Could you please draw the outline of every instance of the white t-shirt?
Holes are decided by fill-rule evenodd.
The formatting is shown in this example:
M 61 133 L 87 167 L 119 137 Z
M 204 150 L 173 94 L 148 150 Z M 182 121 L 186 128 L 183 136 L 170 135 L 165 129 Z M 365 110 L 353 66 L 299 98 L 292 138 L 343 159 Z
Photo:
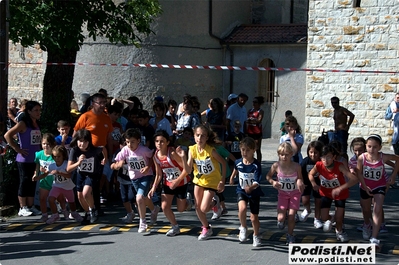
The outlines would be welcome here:
M 390 107 L 393 114 L 392 119 L 393 120 L 396 114 L 394 111 L 396 108 L 397 110 L 397 106 L 398 104 L 394 101 L 393 100 L 390 104 Z
M 65 190 L 72 190 L 75 186 L 71 178 L 66 178 L 60 175 L 53 175 L 54 177 L 53 183 L 53 187 L 56 187 L 61 188 Z M 67 164 L 68 162 L 66 161 L 65 160 L 61 166 L 57 166 L 56 163 L 53 163 L 48 166 L 48 171 L 50 172 L 54 170 L 60 171 L 61 172 L 66 173 Z

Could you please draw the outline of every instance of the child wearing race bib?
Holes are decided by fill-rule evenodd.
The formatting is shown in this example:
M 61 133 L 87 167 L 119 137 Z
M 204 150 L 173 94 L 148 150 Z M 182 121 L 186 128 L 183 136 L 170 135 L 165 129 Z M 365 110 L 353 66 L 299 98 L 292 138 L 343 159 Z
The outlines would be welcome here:
M 294 153 L 293 148 L 289 142 L 284 142 L 279 145 L 277 152 L 280 160 L 274 163 L 266 176 L 267 181 L 276 189 L 278 190 L 277 221 L 277 225 L 280 230 L 284 229 L 287 210 L 288 210 L 288 232 L 286 236 L 287 244 L 295 243 L 295 238 L 293 234 L 295 226 L 295 216 L 300 204 L 301 194 L 305 187 L 304 187 L 300 165 L 292 160 Z M 277 172 L 277 179 L 273 181 L 273 175 Z
M 55 139 L 53 134 L 47 133 L 43 135 L 41 143 L 43 150 L 36 152 L 35 156 L 35 160 L 36 166 L 35 174 L 32 179 L 34 181 L 40 180 L 39 187 L 39 191 L 40 209 L 42 213 L 41 222 L 46 222 L 48 218 L 47 209 L 47 199 L 52 188 L 53 177 L 46 174 L 44 174 L 48 169 L 49 166 L 54 163 L 52 155 L 52 150 L 56 144 Z M 59 201 L 61 206 L 65 211 L 65 198 L 62 196 L 60 196 Z M 64 218 L 68 219 L 69 212 L 67 215 L 64 211 Z
M 193 182 L 195 185 L 194 192 L 196 211 L 198 217 L 202 225 L 202 231 L 197 240 L 206 240 L 213 234 L 212 229 L 207 220 L 206 213 L 210 211 L 215 205 L 219 208 L 219 198 L 214 194 L 217 192 L 222 192 L 224 189 L 224 177 L 226 173 L 226 161 L 217 152 L 213 146 L 215 142 L 215 134 L 207 127 L 203 125 L 199 125 L 194 128 L 194 137 L 196 144 L 189 147 L 189 150 L 187 163 L 185 163 L 186 171 L 190 174 L 194 167 L 194 177 Z M 183 156 L 183 161 L 185 161 L 185 153 L 178 153 Z
M 163 192 L 161 196 L 162 205 L 162 209 L 166 217 L 171 222 L 172 228 L 166 232 L 166 236 L 174 236 L 180 233 L 180 229 L 173 212 L 171 208 L 173 199 L 176 195 L 177 210 L 180 212 L 191 210 L 192 204 L 191 194 L 187 190 L 188 183 L 190 178 L 184 168 L 184 164 L 181 157 L 177 153 L 185 151 L 179 147 L 175 150 L 173 147 L 169 147 L 170 142 L 169 139 L 169 135 L 165 130 L 160 130 L 154 135 L 154 139 L 156 150 L 153 158 L 156 171 L 156 175 L 153 186 L 149 193 L 149 198 L 156 192 L 156 189 L 162 180 L 163 186 Z
M 46 224 L 51 224 L 59 220 L 59 215 L 57 211 L 57 207 L 55 202 L 57 198 L 62 197 L 67 199 L 71 212 L 72 217 L 78 222 L 80 222 L 84 219 L 76 212 L 75 196 L 74 198 L 73 187 L 74 189 L 75 185 L 72 181 L 71 177 L 71 173 L 67 173 L 68 155 L 67 148 L 61 145 L 58 145 L 53 148 L 52 152 L 52 156 L 55 162 L 49 165 L 45 173 L 47 177 L 51 177 L 53 181 L 52 186 L 48 199 L 52 215 L 47 221 Z M 65 219 L 69 219 L 69 211 L 64 210 L 64 215 Z
M 138 231 L 139 233 L 143 233 L 147 231 L 146 214 L 146 205 L 151 211 L 151 224 L 156 224 L 157 216 L 159 210 L 159 206 L 154 206 L 152 200 L 147 196 L 150 189 L 150 185 L 153 180 L 153 172 L 152 170 L 153 162 L 152 158 L 153 154 L 152 150 L 140 144 L 142 136 L 138 129 L 129 129 L 123 134 L 126 142 L 126 146 L 122 148 L 115 158 L 115 163 L 112 167 L 116 170 L 122 168 L 124 163 L 126 162 L 128 166 L 128 173 L 136 193 L 136 201 L 138 206 L 138 210 L 140 218 L 140 223 Z
M 81 129 L 76 132 L 70 144 L 71 148 L 67 169 L 67 172 L 71 172 L 77 168 L 77 175 L 76 188 L 79 201 L 82 207 L 86 211 L 82 224 L 85 225 L 89 223 L 95 223 L 98 218 L 98 209 L 95 208 L 93 193 L 93 188 L 97 187 L 101 177 L 102 171 L 101 165 L 104 163 L 104 158 L 106 155 L 105 147 L 95 147 L 92 142 L 92 136 L 89 130 Z
M 338 153 L 336 149 L 331 144 L 323 147 L 321 155 L 321 161 L 316 162 L 316 164 L 309 173 L 309 178 L 314 190 L 319 191 L 321 198 L 321 218 L 323 222 L 323 231 L 326 232 L 330 231 L 332 227 L 332 221 L 329 212 L 333 200 L 335 204 L 336 237 L 340 242 L 348 242 L 348 236 L 343 227 L 343 221 L 344 217 L 346 200 L 349 196 L 349 188 L 357 183 L 357 177 L 349 171 L 348 167 L 344 166 L 342 163 L 335 160 Z M 316 175 L 319 175 L 320 181 L 320 185 L 315 181 Z M 346 183 L 344 175 L 349 179 Z
M 246 136 L 240 131 L 241 127 L 241 122 L 238 120 L 237 119 L 234 123 L 234 131 L 229 133 L 226 138 L 225 144 L 227 145 L 228 149 L 234 156 L 237 159 L 241 158 L 241 154 L 239 145 L 241 140 Z
M 366 152 L 360 155 L 359 156 L 357 162 L 357 175 L 360 183 L 360 200 L 364 215 L 371 216 L 371 209 L 372 199 L 374 197 L 372 217 L 372 230 L 370 227 L 369 220 L 363 219 L 366 225 L 363 229 L 363 238 L 367 240 L 370 236 L 370 243 L 379 248 L 380 242 L 377 238 L 380 228 L 382 220 L 382 208 L 386 192 L 389 185 L 394 183 L 397 174 L 399 170 L 399 157 L 395 155 L 387 154 L 380 152 L 382 143 L 382 137 L 376 134 L 371 134 L 366 140 Z M 388 181 L 385 176 L 386 175 L 384 163 L 390 160 L 395 162 L 394 169 Z
M 251 213 L 250 218 L 254 232 L 253 235 L 253 247 L 261 247 L 261 240 L 259 234 L 260 223 L 258 217 L 260 205 L 260 197 L 264 195 L 260 187 L 261 175 L 261 165 L 259 161 L 254 158 L 254 154 L 256 151 L 256 143 L 254 139 L 247 137 L 240 142 L 240 147 L 242 158 L 236 160 L 233 173 L 231 174 L 230 181 L 230 185 L 234 185 L 234 179 L 238 173 L 239 179 L 239 183 L 236 188 L 238 208 L 238 216 L 240 223 L 239 232 L 239 239 L 241 243 L 247 240 L 247 222 L 246 218 L 247 212 L 247 204 L 249 203 Z

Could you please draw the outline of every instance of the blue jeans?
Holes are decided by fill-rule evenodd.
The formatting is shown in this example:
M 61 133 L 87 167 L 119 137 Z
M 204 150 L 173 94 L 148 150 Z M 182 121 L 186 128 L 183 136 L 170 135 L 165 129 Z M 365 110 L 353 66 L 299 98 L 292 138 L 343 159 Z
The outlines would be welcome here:
M 132 184 L 135 190 L 136 190 L 136 194 L 139 195 L 147 196 L 150 189 L 150 186 L 153 179 L 153 176 L 151 175 L 147 175 L 149 176 L 144 176 L 140 178 L 132 180 Z

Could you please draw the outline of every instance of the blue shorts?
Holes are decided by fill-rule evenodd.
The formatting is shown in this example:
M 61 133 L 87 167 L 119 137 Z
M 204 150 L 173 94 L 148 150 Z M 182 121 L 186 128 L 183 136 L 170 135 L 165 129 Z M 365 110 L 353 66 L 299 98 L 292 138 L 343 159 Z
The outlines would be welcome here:
M 85 185 L 92 187 L 97 187 L 99 183 L 99 179 L 91 176 L 86 175 L 82 175 L 78 172 L 77 171 L 77 176 L 76 189 L 78 192 L 82 192 Z
M 153 180 L 153 176 L 151 175 L 147 175 L 149 176 L 144 176 L 140 178 L 132 180 L 132 184 L 136 192 L 136 196 L 139 195 L 147 196 L 150 189 L 150 186 Z
M 120 184 L 120 190 L 122 202 L 124 203 L 128 202 L 135 203 L 135 191 L 132 184 Z

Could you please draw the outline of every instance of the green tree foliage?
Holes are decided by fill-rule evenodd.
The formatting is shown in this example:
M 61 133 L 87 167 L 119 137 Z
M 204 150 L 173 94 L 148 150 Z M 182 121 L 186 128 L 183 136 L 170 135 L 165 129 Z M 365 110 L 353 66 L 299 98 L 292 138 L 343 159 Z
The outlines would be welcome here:
M 141 41 L 140 37 L 153 33 L 150 26 L 156 16 L 161 13 L 161 8 L 157 0 L 87 0 L 83 1 L 75 0 L 10 0 L 9 39 L 26 47 L 38 43 L 42 49 L 48 52 L 48 62 L 55 63 L 75 63 L 77 53 L 87 36 L 96 40 L 97 36 L 106 37 L 111 43 L 133 44 L 138 48 Z M 74 65 L 57 66 L 47 65 L 43 85 L 43 110 L 41 120 L 42 128 L 46 131 L 54 132 L 58 120 L 69 117 L 74 69 Z

